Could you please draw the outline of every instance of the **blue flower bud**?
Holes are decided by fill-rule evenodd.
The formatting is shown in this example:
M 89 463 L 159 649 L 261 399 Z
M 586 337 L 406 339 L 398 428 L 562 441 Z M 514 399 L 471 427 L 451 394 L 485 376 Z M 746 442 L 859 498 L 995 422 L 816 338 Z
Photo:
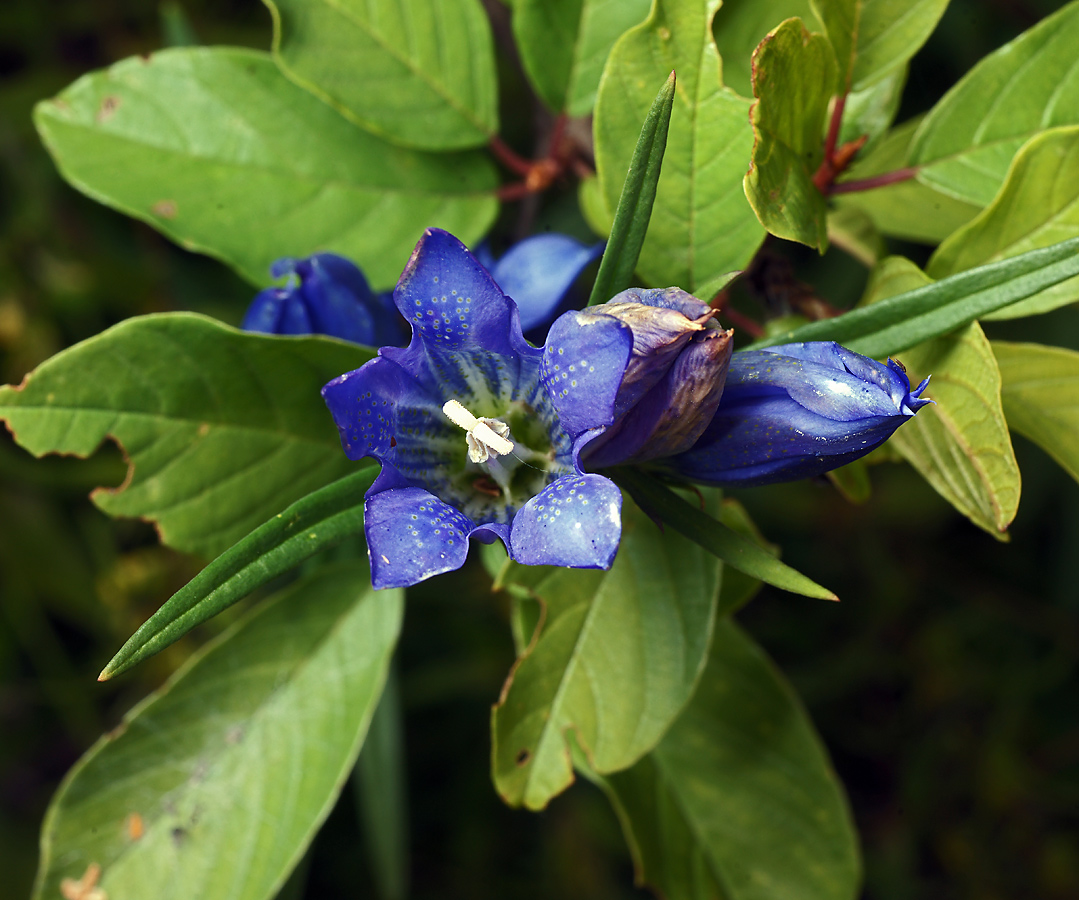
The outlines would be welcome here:
M 515 244 L 497 261 L 485 243 L 474 254 L 506 295 L 513 299 L 518 308 L 522 330 L 526 336 L 542 341 L 551 322 L 569 307 L 573 286 L 584 270 L 603 253 L 604 242 L 587 245 L 569 236 L 557 233 L 547 233 L 528 237 Z
M 891 359 L 886 365 L 851 351 L 834 342 L 813 342 L 777 346 L 733 354 L 724 393 L 710 424 L 691 449 L 662 462 L 665 467 L 692 480 L 726 486 L 762 485 L 817 475 L 851 462 L 876 448 L 920 408 L 931 401 L 921 397 L 929 378 L 912 391 L 905 371 Z
M 562 347 L 571 358 L 588 355 L 589 348 L 604 344 L 625 344 L 624 370 L 612 403 L 609 426 L 588 441 L 581 458 L 590 469 L 630 462 L 641 462 L 675 454 L 691 447 L 704 431 L 719 403 L 731 354 L 731 333 L 722 329 L 714 319 L 714 309 L 683 291 L 674 287 L 654 290 L 631 288 L 604 304 L 563 315 L 551 329 L 547 345 Z
M 285 288 L 268 288 L 257 295 L 248 310 L 241 325 L 244 330 L 284 335 L 323 334 L 366 345 L 396 345 L 404 342 L 404 324 L 393 305 L 391 295 L 376 295 L 369 286 L 361 270 L 348 259 L 331 253 L 323 253 L 301 259 L 285 258 L 277 260 L 270 269 L 273 277 L 292 276 Z

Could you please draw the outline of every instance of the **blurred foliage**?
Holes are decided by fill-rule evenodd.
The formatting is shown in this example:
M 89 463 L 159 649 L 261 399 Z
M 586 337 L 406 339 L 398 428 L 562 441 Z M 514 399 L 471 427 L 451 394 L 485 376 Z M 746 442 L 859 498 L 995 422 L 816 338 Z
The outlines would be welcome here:
M 957 515 L 909 467 L 873 466 L 873 502 L 855 507 L 824 482 L 738 492 L 764 534 L 784 548 L 785 560 L 836 590 L 843 602 L 831 604 L 766 591 L 739 615 L 803 695 L 851 798 L 867 861 L 865 897 L 877 900 L 956 898 L 1072 898 L 1079 888 L 1079 487 L 1036 447 L 1016 439 L 1025 488 L 1009 545 L 1001 545 Z M 258 2 L 111 0 L 6 1 L 0 8 L 0 379 L 14 383 L 49 355 L 132 314 L 189 308 L 237 322 L 251 290 L 217 262 L 183 252 L 146 226 L 95 204 L 62 183 L 31 127 L 30 108 L 88 70 L 167 45 L 203 42 L 266 48 L 271 34 L 270 15 Z M 199 563 L 158 546 L 149 525 L 108 519 L 85 498 L 91 485 L 120 483 L 125 468 L 109 446 L 87 461 L 51 459 L 35 464 L 3 434 L 0 438 L 0 814 L 0 863 L 12 898 L 30 890 L 40 818 L 61 777 L 93 740 L 188 656 L 198 641 L 232 621 L 235 609 L 117 682 L 99 686 L 95 673 L 135 626 L 195 573 Z M 475 747 L 513 656 L 507 598 L 485 592 L 482 571 L 474 567 L 419 586 L 411 595 L 399 655 L 409 778 L 413 897 L 459 898 L 636 897 L 618 824 L 599 790 L 580 783 L 540 816 L 504 807 L 490 783 L 487 758 Z M 924 111 L 976 60 L 1057 8 L 1054 0 L 953 0 L 929 42 L 914 60 L 898 121 Z M 309 852 L 307 897 L 354 897 L 370 880 L 348 791 Z M 785 247 L 793 275 L 839 307 L 850 306 L 864 288 L 865 269 L 847 257 Z M 985 324 L 989 338 L 1039 341 L 1079 349 L 1079 310 L 1069 307 L 1035 319 Z M 505 136 L 527 134 L 540 106 L 526 98 L 514 59 L 499 58 Z M 525 231 L 536 216 L 577 234 L 587 233 L 565 195 L 506 209 L 503 231 Z M 925 263 L 927 249 L 893 242 L 890 249 Z

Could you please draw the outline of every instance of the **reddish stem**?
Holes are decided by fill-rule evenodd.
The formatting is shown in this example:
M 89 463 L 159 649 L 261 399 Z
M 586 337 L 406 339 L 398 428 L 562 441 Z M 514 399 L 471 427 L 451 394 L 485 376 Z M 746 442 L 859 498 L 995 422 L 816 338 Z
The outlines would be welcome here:
M 506 168 L 523 177 L 527 177 L 533 166 L 533 162 L 522 157 L 513 150 L 497 135 L 493 135 L 489 140 L 489 148 L 493 154 Z
M 861 179 L 857 179 L 831 185 L 829 193 L 836 194 L 859 192 L 869 190 L 909 180 L 915 177 L 918 171 L 916 167 L 908 167 L 901 169 Z
M 824 160 L 829 162 L 833 160 L 838 141 L 847 94 L 843 93 L 837 96 L 833 109 L 824 146 Z
M 751 318 L 732 308 L 726 308 L 729 300 L 729 295 L 726 289 L 719 292 L 711 301 L 710 306 L 715 309 L 717 314 L 726 318 L 737 329 L 746 333 L 754 338 L 764 337 L 765 332 L 762 326 Z

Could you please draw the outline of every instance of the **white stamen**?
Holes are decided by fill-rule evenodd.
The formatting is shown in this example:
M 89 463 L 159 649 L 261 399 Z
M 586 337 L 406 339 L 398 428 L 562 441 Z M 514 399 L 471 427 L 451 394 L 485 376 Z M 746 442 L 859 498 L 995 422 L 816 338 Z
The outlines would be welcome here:
M 512 452 L 514 448 L 513 442 L 507 439 L 509 426 L 498 420 L 485 417 L 477 418 L 456 400 L 448 400 L 443 407 L 443 412 L 449 420 L 466 431 L 466 439 L 469 459 L 475 463 L 485 462 L 492 456 L 506 455 Z

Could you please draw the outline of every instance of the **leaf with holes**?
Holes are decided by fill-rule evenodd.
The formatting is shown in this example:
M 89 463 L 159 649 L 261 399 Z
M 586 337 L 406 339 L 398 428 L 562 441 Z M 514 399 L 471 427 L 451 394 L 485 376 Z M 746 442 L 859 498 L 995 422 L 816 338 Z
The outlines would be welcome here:
M 35 124 L 66 180 L 92 198 L 148 223 L 187 248 L 210 254 L 234 267 L 254 284 L 265 285 L 274 259 L 330 250 L 355 259 L 378 291 L 395 285 L 421 231 L 430 224 L 445 228 L 469 243 L 480 240 L 497 212 L 497 173 L 484 153 L 429 154 L 398 148 L 369 134 L 284 77 L 267 54 L 238 49 L 187 48 L 129 59 L 79 79 L 54 99 L 40 103 L 35 110 Z
M 822 134 L 835 75 L 835 62 L 826 38 L 809 33 L 799 19 L 788 19 L 766 37 L 754 53 L 754 92 L 757 99 L 750 112 L 755 136 L 750 169 L 744 180 L 745 194 L 762 224 L 771 234 L 815 247 L 823 253 L 827 246 L 827 211 L 824 197 L 814 182 L 814 175 L 823 159 Z
M 592 112 L 603 67 L 615 42 L 625 31 L 641 22 L 648 15 L 650 0 L 521 0 L 514 4 L 512 26 L 524 69 L 537 93 L 551 109 L 574 117 L 587 116 Z
M 217 900 L 262 900 L 273 897 L 329 812 L 358 753 L 381 692 L 403 617 L 403 595 L 399 590 L 373 592 L 366 564 L 325 568 L 261 606 L 192 658 L 163 688 L 129 712 L 119 727 L 98 741 L 69 773 L 51 804 L 43 829 L 42 856 L 33 900 L 59 897 L 62 878 L 79 878 L 91 864 L 101 866 L 100 886 L 112 900 L 173 896 Z
M 634 860 L 638 882 L 653 887 L 660 896 L 675 898 L 721 897 L 733 900 L 852 900 L 861 884 L 857 841 L 847 803 L 820 740 L 793 690 L 758 646 L 728 619 L 717 623 L 710 658 L 692 701 L 654 750 L 629 770 L 603 777 L 588 773 L 604 790 L 618 814 Z
M 711 33 L 711 22 L 721 0 L 655 0 L 649 19 L 622 36 L 611 53 L 601 81 L 594 120 L 597 170 L 607 210 L 616 209 L 640 129 L 657 90 L 674 69 L 678 82 L 663 166 L 649 228 L 636 271 L 647 283 L 666 286 L 674 283 L 706 299 L 727 281 L 726 275 L 747 265 L 765 235 L 746 199 L 741 185 L 752 151 L 753 135 L 748 117 L 749 101 L 722 85 L 720 60 Z
M 1032 136 L 1053 127 L 1079 124 L 1079 66 L 1075 65 L 1079 34 L 1079 2 L 1073 2 L 979 62 L 939 101 L 922 122 L 910 146 L 909 163 L 918 168 L 918 179 L 947 194 L 982 207 L 989 204 L 1000 189 L 1015 153 Z
M 1003 382 L 1002 397 L 1004 411 L 1011 428 L 1038 444 L 1079 482 L 1079 355 L 1076 351 L 1044 345 L 993 341 L 992 348 L 998 362 Z
M 989 343 L 976 321 L 960 330 L 906 350 L 901 357 L 913 384 L 929 375 L 933 376 L 926 395 L 936 401 L 895 432 L 889 445 L 899 452 L 945 499 L 977 525 L 998 538 L 1016 516 L 1020 495 L 1020 475 L 1001 405 L 1001 377 Z M 892 256 L 881 263 L 867 292 L 867 303 L 927 284 L 930 280 L 909 260 Z
M 518 661 L 492 714 L 493 778 L 498 791 L 509 804 L 539 810 L 574 780 L 566 735 L 571 730 L 599 772 L 609 772 L 628 767 L 654 746 L 691 696 L 706 657 L 720 583 L 720 562 L 671 531 L 662 532 L 627 500 L 623 507 L 623 533 L 621 547 L 610 572 L 525 567 L 519 583 L 544 607 L 539 633 Z
M 110 515 L 145 518 L 157 524 L 163 543 L 186 552 L 215 557 L 294 501 L 357 468 L 341 451 L 339 436 L 318 392 L 324 383 L 372 358 L 371 349 L 325 338 L 285 338 L 245 333 L 196 314 L 176 313 L 132 318 L 51 358 L 28 376 L 21 387 L 0 387 L 0 414 L 23 447 L 38 456 L 51 452 L 88 456 L 108 437 L 124 447 L 130 467 L 127 480 L 119 490 L 97 490 L 94 501 Z
M 446 150 L 480 146 L 498 131 L 497 77 L 491 28 L 480 0 L 265 0 L 274 20 L 274 56 L 285 73 L 298 84 L 327 101 L 367 129 L 403 146 L 426 150 Z
M 936 251 L 927 266 L 928 275 L 937 278 L 1071 238 L 1079 236 L 1079 126 L 1048 131 L 1034 137 L 1017 154 L 1000 193 L 984 211 L 966 226 L 951 235 Z M 1042 313 L 1079 300 L 1079 278 L 1072 278 L 1023 301 L 990 314 L 985 318 L 1004 319 Z

